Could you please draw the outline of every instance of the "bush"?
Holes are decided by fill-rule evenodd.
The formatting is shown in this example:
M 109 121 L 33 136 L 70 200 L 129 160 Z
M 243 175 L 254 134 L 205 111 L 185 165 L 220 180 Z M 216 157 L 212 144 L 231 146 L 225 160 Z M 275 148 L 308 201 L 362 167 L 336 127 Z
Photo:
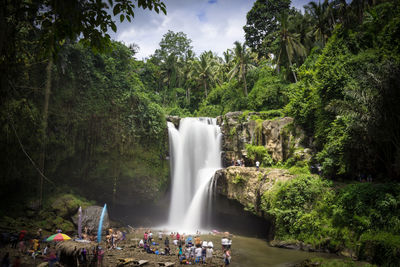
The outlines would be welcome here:
M 262 167 L 266 167 L 274 165 L 273 164 L 273 160 L 268 151 L 264 146 L 256 146 L 247 144 L 246 147 L 247 152 L 247 156 L 252 162 L 253 160 L 253 166 L 256 161 L 260 161 Z
M 247 181 L 244 177 L 238 174 L 237 174 L 233 180 L 232 182 L 235 184 L 240 184 L 240 185 Z
M 271 67 L 266 66 L 261 69 L 259 74 L 259 78 L 251 91 L 248 96 L 248 108 L 254 110 L 259 111 L 263 110 L 280 109 L 285 105 L 287 101 L 286 92 L 287 88 L 287 84 L 282 77 L 277 75 Z
M 369 261 L 377 264 L 380 266 L 399 266 L 400 262 L 400 236 L 385 232 L 372 232 L 370 233 L 366 233 L 361 236 L 360 241 L 361 244 L 359 254 L 360 259 Z
M 329 183 L 316 176 L 306 175 L 299 175 L 295 178 L 283 183 L 279 183 L 275 184 L 272 190 L 265 192 L 261 201 L 261 208 L 276 219 L 276 237 L 279 239 L 297 239 L 318 245 L 324 242 L 324 239 L 330 236 L 331 228 L 329 225 L 329 220 L 325 214 L 334 196 L 333 192 L 330 187 Z

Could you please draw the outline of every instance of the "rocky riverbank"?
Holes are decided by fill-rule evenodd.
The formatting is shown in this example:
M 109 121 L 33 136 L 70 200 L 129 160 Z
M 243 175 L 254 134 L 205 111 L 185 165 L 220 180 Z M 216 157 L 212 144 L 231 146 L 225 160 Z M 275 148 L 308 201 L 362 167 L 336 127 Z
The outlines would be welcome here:
M 143 236 L 144 230 L 140 229 L 129 232 L 125 240 L 118 243 L 117 249 L 108 250 L 106 249 L 107 245 L 103 240 L 100 244 L 104 251 L 103 262 L 103 266 L 119 266 L 124 259 L 146 260 L 148 262 L 147 266 L 158 266 L 158 263 L 162 263 L 169 262 L 174 263 L 176 267 L 180 264 L 177 255 L 178 251 L 178 247 L 174 245 L 170 241 L 171 255 L 159 255 L 146 253 L 143 249 L 138 246 L 139 241 Z M 26 267 L 35 266 L 39 266 L 43 267 L 48 265 L 44 256 L 39 255 L 33 258 L 28 252 L 24 253 L 21 253 L 18 248 L 13 248 L 9 245 L 0 248 L 0 256 L 2 257 L 8 252 L 10 255 L 11 262 L 13 262 L 17 256 L 20 257 L 21 265 Z M 69 247 L 79 249 L 82 243 L 74 241 L 61 241 L 65 243 L 61 246 L 61 242 L 60 244 L 51 243 L 51 247 L 61 251 L 58 266 L 76 266 L 77 258 L 73 252 L 73 249 L 67 252 L 60 247 Z M 220 245 L 222 235 L 218 234 L 205 234 L 201 236 L 201 240 L 212 241 L 214 245 L 213 264 L 207 264 L 207 266 L 221 266 L 223 257 L 223 252 Z M 97 242 L 83 243 L 88 252 L 88 262 L 92 261 L 93 255 L 92 250 L 97 246 Z M 154 239 L 156 243 L 153 247 L 163 252 L 165 247 L 164 243 L 165 235 L 162 240 Z M 44 248 L 48 243 L 41 243 L 41 247 Z M 232 248 L 232 255 L 236 254 L 235 248 Z M 122 231 L 128 231 L 128 229 L 119 229 Z

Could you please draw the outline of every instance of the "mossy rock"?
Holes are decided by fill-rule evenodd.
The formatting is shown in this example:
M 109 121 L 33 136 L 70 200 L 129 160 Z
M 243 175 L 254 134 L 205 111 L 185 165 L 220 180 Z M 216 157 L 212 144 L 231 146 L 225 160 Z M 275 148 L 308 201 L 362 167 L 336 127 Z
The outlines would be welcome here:
M 71 194 L 64 194 L 54 199 L 51 205 L 51 209 L 59 216 L 63 217 L 64 218 L 69 218 L 78 210 L 79 206 L 86 207 L 90 205 L 92 203 L 90 203 L 85 200 L 83 200 Z
M 63 220 L 62 223 L 59 224 L 58 227 L 60 229 L 65 233 L 72 232 L 76 230 L 76 229 L 72 222 L 65 220 Z

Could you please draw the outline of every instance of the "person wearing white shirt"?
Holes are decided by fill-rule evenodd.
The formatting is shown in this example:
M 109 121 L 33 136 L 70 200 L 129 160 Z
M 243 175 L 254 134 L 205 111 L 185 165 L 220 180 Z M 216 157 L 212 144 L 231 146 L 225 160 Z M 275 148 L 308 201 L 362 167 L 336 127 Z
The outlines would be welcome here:
M 202 249 L 199 245 L 195 250 L 195 254 L 196 256 L 195 261 L 196 263 L 200 263 L 200 262 L 202 258 Z
M 206 250 L 206 262 L 209 264 L 213 263 L 212 262 L 213 253 L 213 249 L 210 245 Z
M 224 236 L 221 240 L 222 249 L 226 249 L 228 244 L 228 239 Z

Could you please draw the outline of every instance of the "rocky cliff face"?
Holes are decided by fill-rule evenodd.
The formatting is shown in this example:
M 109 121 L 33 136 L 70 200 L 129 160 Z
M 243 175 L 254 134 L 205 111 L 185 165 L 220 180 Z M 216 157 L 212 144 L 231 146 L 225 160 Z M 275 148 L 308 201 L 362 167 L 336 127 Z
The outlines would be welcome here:
M 180 120 L 181 118 L 177 116 L 168 116 L 170 115 L 166 116 L 166 120 L 169 122 L 173 123 L 174 125 L 177 129 L 179 128 Z
M 258 170 L 254 167 L 240 167 L 232 166 L 225 169 L 218 170 L 215 175 L 217 193 L 227 197 L 229 199 L 235 200 L 245 207 L 246 210 L 250 211 L 258 216 L 268 219 L 266 215 L 260 207 L 261 201 L 261 197 L 266 191 L 270 190 L 275 183 L 279 181 L 286 181 L 295 177 L 286 170 L 273 168 L 261 168 Z
M 284 161 L 295 154 L 301 159 L 306 159 L 310 158 L 311 149 L 303 148 L 304 143 L 309 143 L 301 129 L 293 125 L 293 118 L 287 117 L 265 120 L 260 119 L 259 113 L 254 112 L 250 113 L 236 112 L 230 112 L 223 116 L 218 116 L 217 121 L 221 128 L 223 135 L 224 135 L 222 145 L 224 166 L 230 166 L 232 159 L 244 159 L 247 165 L 255 164 L 247 159 L 246 143 L 259 146 L 264 146 L 268 151 L 275 162 Z

